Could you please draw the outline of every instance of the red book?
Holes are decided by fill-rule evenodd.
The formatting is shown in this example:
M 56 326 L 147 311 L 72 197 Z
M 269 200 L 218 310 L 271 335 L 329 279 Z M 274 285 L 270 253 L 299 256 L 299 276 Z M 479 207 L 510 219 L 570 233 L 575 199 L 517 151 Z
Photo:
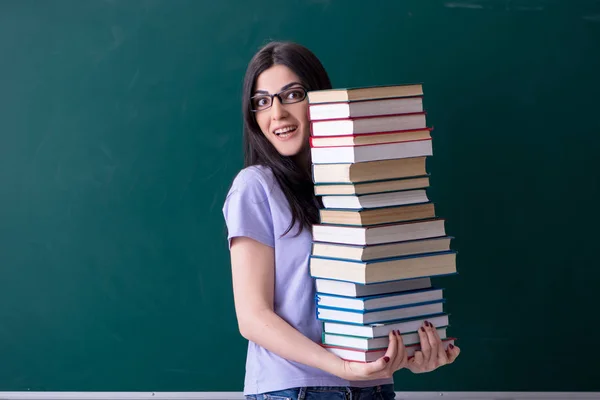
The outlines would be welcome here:
M 364 350 L 321 344 L 321 346 L 341 358 L 347 361 L 363 362 L 363 363 L 375 361 L 384 356 L 387 350 L 387 349 Z M 405 346 L 409 358 L 410 357 L 414 356 L 415 352 L 421 350 L 420 342 L 412 345 Z M 454 345 L 456 338 L 452 337 L 442 340 L 445 351 L 451 343 Z
M 355 135 L 335 136 L 325 136 L 319 137 L 311 136 L 309 139 L 311 147 L 332 147 L 355 146 L 381 144 L 393 143 L 420 140 L 431 139 L 431 132 L 434 128 L 426 128 L 424 129 L 371 133 Z

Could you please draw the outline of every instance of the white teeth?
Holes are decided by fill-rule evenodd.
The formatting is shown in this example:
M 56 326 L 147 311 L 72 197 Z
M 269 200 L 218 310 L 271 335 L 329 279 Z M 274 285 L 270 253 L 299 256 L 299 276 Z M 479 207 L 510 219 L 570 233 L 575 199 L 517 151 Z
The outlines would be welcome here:
M 289 126 L 287 127 L 275 130 L 274 132 L 275 134 L 280 136 L 285 134 L 286 133 L 294 130 L 298 128 L 295 126 Z

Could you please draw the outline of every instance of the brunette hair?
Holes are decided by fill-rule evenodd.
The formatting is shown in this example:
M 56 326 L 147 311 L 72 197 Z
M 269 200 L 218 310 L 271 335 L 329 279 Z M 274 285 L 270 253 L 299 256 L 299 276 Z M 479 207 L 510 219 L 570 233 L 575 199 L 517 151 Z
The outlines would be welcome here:
M 244 166 L 262 165 L 268 167 L 272 172 L 287 200 L 291 209 L 292 219 L 284 235 L 290 231 L 296 222 L 300 222 L 299 234 L 303 228 L 310 228 L 312 224 L 318 223 L 320 202 L 314 194 L 314 187 L 310 168 L 303 168 L 290 157 L 281 155 L 263 134 L 255 118 L 255 114 L 251 110 L 250 98 L 253 94 L 257 78 L 262 72 L 274 65 L 284 65 L 294 72 L 299 78 L 306 90 L 316 90 L 331 89 L 331 84 L 327 72 L 317 57 L 304 46 L 291 42 L 275 42 L 269 43 L 260 49 L 249 62 L 244 79 L 242 104 L 244 121 L 243 135 L 244 149 Z

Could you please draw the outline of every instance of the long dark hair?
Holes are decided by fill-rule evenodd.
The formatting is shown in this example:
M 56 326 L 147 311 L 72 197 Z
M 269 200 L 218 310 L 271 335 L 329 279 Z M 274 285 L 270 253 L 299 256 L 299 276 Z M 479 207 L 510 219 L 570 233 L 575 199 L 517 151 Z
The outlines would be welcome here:
M 281 155 L 269 141 L 262 132 L 256 121 L 254 114 L 251 110 L 250 99 L 254 90 L 257 77 L 264 71 L 274 65 L 284 65 L 294 72 L 307 90 L 314 90 L 331 89 L 331 84 L 327 72 L 317 57 L 304 46 L 291 42 L 276 42 L 271 42 L 260 49 L 251 60 L 247 68 L 244 80 L 242 102 L 244 121 L 243 137 L 244 145 L 244 166 L 262 165 L 270 168 L 290 206 L 292 219 L 284 235 L 290 231 L 298 220 L 300 224 L 297 234 L 301 232 L 303 228 L 310 228 L 312 224 L 318 223 L 320 202 L 314 194 L 314 188 L 310 168 L 306 169 L 289 157 Z

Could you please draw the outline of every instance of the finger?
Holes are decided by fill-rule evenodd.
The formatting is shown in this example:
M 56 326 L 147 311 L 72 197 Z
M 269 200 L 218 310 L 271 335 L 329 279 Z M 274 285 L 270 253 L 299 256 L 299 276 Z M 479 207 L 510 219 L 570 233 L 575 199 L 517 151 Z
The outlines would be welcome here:
M 423 371 L 424 367 L 424 357 L 422 352 L 420 351 L 415 351 L 414 356 L 409 360 L 408 365 L 408 366 L 412 372 L 419 372 Z
M 454 362 L 460 353 L 460 348 L 451 344 L 449 344 L 448 349 L 446 352 L 448 359 L 448 364 Z
M 441 339 L 438 332 L 434 326 L 433 332 L 435 337 L 438 344 L 438 351 L 437 355 L 438 361 L 438 366 L 442 366 L 447 364 L 448 362 L 448 355 Z
M 385 354 L 381 357 L 375 361 L 365 364 L 365 374 L 369 374 L 368 375 L 383 371 L 389 368 L 391 362 L 395 359 L 397 349 L 396 340 L 393 332 L 390 332 L 388 336 L 389 336 L 389 342 L 387 350 Z
M 407 358 L 407 353 L 400 331 L 395 331 L 397 342 L 397 354 L 394 362 L 391 367 L 392 371 L 396 371 L 406 366 Z
M 445 352 L 438 334 L 436 329 L 434 328 L 432 324 L 425 320 L 426 327 L 426 331 L 429 343 L 431 347 L 431 351 L 430 358 L 427 365 L 431 371 L 439 366 L 439 360 L 440 350 L 443 354 Z
M 423 358 L 423 363 L 428 366 L 431 355 L 431 346 L 429 342 L 429 339 L 424 326 L 423 326 L 419 329 L 418 334 L 419 332 L 421 350 Z
M 387 363 L 383 357 L 375 361 L 367 363 L 359 362 L 355 362 L 347 361 L 348 369 L 353 373 L 351 374 L 361 380 L 367 378 L 372 379 L 376 379 L 383 376 L 383 372 L 387 368 Z
M 437 350 L 438 348 L 437 355 L 439 360 L 447 360 L 447 355 L 438 331 L 434 324 L 428 321 L 425 322 L 429 325 L 429 326 L 437 344 Z M 432 356 L 433 358 L 433 353 Z
M 387 350 L 385 356 L 389 357 L 389 360 L 394 361 L 396 357 L 398 349 L 398 345 L 396 336 L 393 331 L 390 331 L 388 335 L 389 337 L 389 342 Z

